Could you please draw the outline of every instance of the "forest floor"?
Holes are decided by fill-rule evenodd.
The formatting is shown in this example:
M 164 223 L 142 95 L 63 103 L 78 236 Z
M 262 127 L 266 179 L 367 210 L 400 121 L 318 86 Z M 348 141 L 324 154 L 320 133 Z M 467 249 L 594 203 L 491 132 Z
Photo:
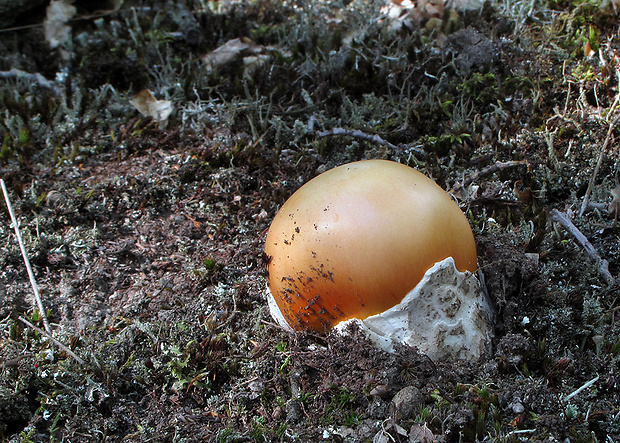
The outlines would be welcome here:
M 37 306 L 7 208 L 2 205 L 0 229 L 0 440 L 10 442 L 168 441 L 179 442 L 305 441 L 396 442 L 535 441 L 620 442 L 620 231 L 615 220 L 620 203 L 619 174 L 620 38 L 615 4 L 584 0 L 513 1 L 480 5 L 422 0 L 390 21 L 380 3 L 371 1 L 224 1 L 132 1 L 104 16 L 71 21 L 69 34 L 52 50 L 41 26 L 0 32 L 0 177 L 5 181 L 46 312 L 53 342 Z M 493 351 L 478 361 L 434 361 L 407 346 L 391 354 L 377 349 L 359 334 L 321 336 L 286 333 L 269 316 L 265 295 L 266 277 L 263 249 L 266 232 L 279 207 L 299 186 L 323 171 L 350 161 L 375 158 L 392 159 L 422 171 L 455 197 L 471 223 L 478 250 L 479 266 L 495 310 Z M 145 87 L 172 112 L 166 123 L 141 115 L 129 101 Z M 600 256 L 594 259 L 553 216 L 553 209 L 569 216 Z

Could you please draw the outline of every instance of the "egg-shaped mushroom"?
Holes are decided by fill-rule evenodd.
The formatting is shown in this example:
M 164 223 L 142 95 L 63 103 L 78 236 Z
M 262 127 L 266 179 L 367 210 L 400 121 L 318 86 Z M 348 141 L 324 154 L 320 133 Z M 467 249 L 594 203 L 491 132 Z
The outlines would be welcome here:
M 452 198 L 427 176 L 405 165 L 385 160 L 369 160 L 346 164 L 323 173 L 306 183 L 287 200 L 275 217 L 267 234 L 265 248 L 267 260 L 269 298 L 272 314 L 282 324 L 294 330 L 310 330 L 325 334 L 338 323 L 351 319 L 362 320 L 382 313 L 398 305 L 436 263 L 451 257 L 457 272 L 475 272 L 477 260 L 474 238 L 467 219 Z

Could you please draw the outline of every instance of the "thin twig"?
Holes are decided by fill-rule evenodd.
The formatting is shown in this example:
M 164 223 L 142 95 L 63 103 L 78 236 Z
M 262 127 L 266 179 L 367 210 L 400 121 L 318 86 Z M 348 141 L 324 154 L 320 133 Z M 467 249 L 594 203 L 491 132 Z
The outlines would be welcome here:
M 18 366 L 19 362 L 24 358 L 32 356 L 34 354 L 27 353 L 29 354 L 24 354 L 12 359 L 5 360 L 0 363 L 0 370 L 4 370 L 5 368 Z
M 316 132 L 316 138 L 322 138 L 328 136 L 337 136 L 342 135 L 376 143 L 383 146 L 386 146 L 391 149 L 395 150 L 399 149 L 397 145 L 392 144 L 376 134 L 368 134 L 362 131 L 342 128 L 333 128 L 328 130 Z M 426 152 L 420 148 L 411 147 L 410 150 L 420 157 L 426 157 Z
M 563 401 L 567 401 L 576 396 L 583 391 L 591 386 L 599 380 L 599 375 L 596 376 L 596 377 L 590 380 L 583 385 L 579 388 L 571 393 L 567 395 L 563 398 Z
M 550 214 L 551 220 L 558 222 L 574 236 L 577 241 L 581 244 L 590 258 L 597 263 L 599 263 L 599 272 L 605 281 L 610 285 L 616 282 L 609 270 L 609 264 L 607 260 L 603 259 L 585 236 L 572 222 L 567 215 L 555 209 L 553 209 Z
M 607 135 L 603 145 L 600 151 L 597 163 L 594 171 L 587 188 L 582 204 L 579 214 L 580 218 L 585 213 L 589 205 L 589 201 L 596 179 L 598 173 L 602 163 L 603 158 L 610 140 L 611 138 L 612 132 L 616 124 L 620 118 L 619 114 L 609 125 Z
M 515 161 L 509 161 L 505 162 L 497 161 L 493 164 L 473 174 L 463 181 L 463 186 L 467 186 L 473 182 L 483 177 L 500 171 L 508 168 L 522 165 L 527 164 L 527 160 L 519 160 Z
M 46 311 L 41 300 L 38 286 L 36 282 L 35 278 L 21 235 L 15 214 L 12 207 L 7 189 L 4 180 L 0 178 L 0 184 L 11 219 L 17 239 L 26 268 L 33 291 L 35 300 L 44 326 L 47 333 L 51 334 L 51 329 L 47 318 Z
M 86 365 L 86 362 L 78 356 L 69 348 L 56 339 L 49 333 L 39 328 L 31 323 L 23 317 L 18 317 L 19 320 L 34 330 L 44 335 L 49 339 L 57 346 L 64 351 L 70 356 L 77 362 L 82 365 Z
M 55 94 L 59 96 L 62 95 L 62 90 L 53 82 L 49 80 L 39 73 L 30 73 L 14 68 L 8 71 L 0 71 L 0 78 L 10 78 L 21 79 L 38 84 L 40 87 L 51 90 Z

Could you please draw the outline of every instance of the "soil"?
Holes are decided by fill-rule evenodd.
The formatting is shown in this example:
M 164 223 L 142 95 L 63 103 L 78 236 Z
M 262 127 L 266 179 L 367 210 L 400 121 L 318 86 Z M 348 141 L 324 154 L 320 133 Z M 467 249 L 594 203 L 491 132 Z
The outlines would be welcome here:
M 403 20 L 387 21 L 381 4 L 367 1 L 221 2 L 130 1 L 98 18 L 82 12 L 58 47 L 50 49 L 41 25 L 0 32 L 0 177 L 5 181 L 49 323 L 52 340 L 38 309 L 7 207 L 0 208 L 0 440 L 9 442 L 80 441 L 289 441 L 378 442 L 545 441 L 620 442 L 620 326 L 616 321 L 619 308 L 620 230 L 617 225 L 619 158 L 617 145 L 618 43 L 616 6 L 576 2 L 455 4 L 419 1 Z M 421 170 L 454 196 L 470 221 L 477 245 L 480 275 L 495 309 L 495 336 L 491 352 L 476 361 L 436 361 L 403 344 L 393 354 L 379 350 L 355 327 L 346 334 L 287 333 L 272 320 L 267 310 L 264 241 L 270 222 L 289 195 L 312 177 L 339 164 L 370 158 L 392 159 Z M 128 101 L 145 87 L 159 100 L 169 100 L 175 110 L 165 123 L 139 113 Z M 553 208 L 567 214 L 600 256 L 594 259 L 565 227 L 550 219 Z M 601 274 L 602 259 L 607 261 L 612 280 Z M 592 203 L 580 214 L 585 197 Z M 227 51 L 213 52 L 230 41 Z

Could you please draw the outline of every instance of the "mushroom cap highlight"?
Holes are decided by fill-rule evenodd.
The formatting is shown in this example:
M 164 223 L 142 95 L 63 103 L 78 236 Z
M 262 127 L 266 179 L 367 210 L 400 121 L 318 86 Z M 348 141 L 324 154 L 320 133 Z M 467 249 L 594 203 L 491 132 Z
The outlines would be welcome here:
M 268 288 L 283 317 L 293 330 L 312 330 L 323 334 L 340 322 L 353 318 L 363 319 L 382 312 L 398 304 L 418 283 L 429 268 L 446 257 L 453 257 L 457 270 L 475 272 L 477 259 L 474 238 L 467 219 L 452 198 L 428 177 L 412 168 L 395 162 L 383 160 L 366 160 L 343 165 L 323 173 L 303 185 L 286 201 L 273 220 L 266 237 L 265 252 L 267 256 Z

